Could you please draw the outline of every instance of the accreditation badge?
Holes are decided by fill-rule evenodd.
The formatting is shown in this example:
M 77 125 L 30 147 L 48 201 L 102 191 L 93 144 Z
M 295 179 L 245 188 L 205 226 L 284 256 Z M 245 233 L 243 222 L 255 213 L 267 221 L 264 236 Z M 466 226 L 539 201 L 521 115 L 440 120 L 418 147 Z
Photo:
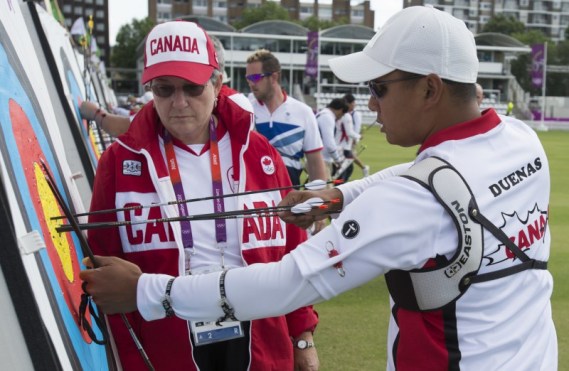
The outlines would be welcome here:
M 195 345 L 197 346 L 219 342 L 240 338 L 244 336 L 242 325 L 240 321 L 228 321 L 216 323 L 215 321 L 210 322 L 190 321 L 191 330 L 194 340 Z
M 244 337 L 244 333 L 241 321 L 231 321 L 217 322 L 213 321 L 209 322 L 199 321 L 190 321 L 190 329 L 196 346 L 204 345 Z M 200 269 L 193 270 L 191 274 L 200 274 L 209 273 L 222 270 L 222 266 L 208 266 Z

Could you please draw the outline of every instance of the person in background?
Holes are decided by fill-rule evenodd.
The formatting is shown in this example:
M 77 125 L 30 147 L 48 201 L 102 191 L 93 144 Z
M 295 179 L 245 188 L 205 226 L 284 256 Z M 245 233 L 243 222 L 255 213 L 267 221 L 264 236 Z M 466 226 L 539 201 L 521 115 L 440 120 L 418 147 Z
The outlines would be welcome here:
M 356 147 L 358 143 L 362 138 L 361 131 L 362 133 L 362 117 L 360 112 L 356 110 L 356 100 L 353 94 L 349 93 L 346 93 L 343 98 L 348 104 L 348 112 L 351 116 L 353 123 L 353 128 L 354 132 L 360 136 L 358 140 L 354 139 L 352 142 L 352 147 L 350 150 L 353 161 L 357 166 L 361 168 L 363 177 L 366 177 L 370 175 L 370 166 L 365 164 L 358 158 L 357 153 L 357 149 Z
M 314 114 L 309 106 L 288 95 L 280 85 L 281 71 L 279 60 L 268 50 L 261 49 L 256 51 L 247 58 L 246 65 L 246 78 L 251 91 L 249 97 L 254 109 L 256 130 L 268 139 L 281 155 L 286 165 L 291 181 L 293 185 L 300 185 L 303 168 L 302 159 L 304 158 L 309 181 L 326 180 L 326 170 L 321 151 L 323 146 Z M 319 231 L 326 225 L 322 220 L 314 224 L 314 234 Z
M 323 154 L 323 158 L 327 166 L 328 175 L 327 179 L 331 180 L 333 172 L 332 171 L 333 165 L 339 168 L 345 159 L 342 148 L 338 146 L 335 136 L 336 125 L 336 121 L 342 117 L 348 110 L 348 105 L 342 98 L 336 98 L 331 100 L 328 105 L 316 114 L 316 118 L 324 147 Z
M 492 107 L 481 112 L 475 94 L 479 63 L 473 34 L 462 20 L 431 6 L 411 6 L 393 15 L 360 52 L 329 60 L 332 71 L 340 80 L 352 83 L 367 81 L 371 95 L 367 106 L 376 114 L 389 143 L 403 147 L 420 146 L 412 168 L 389 169 L 326 191 L 291 191 L 279 205 L 293 206 L 317 196 L 323 200 L 342 199 L 326 210 L 313 210 L 306 214 L 280 213 L 285 221 L 303 226 L 334 211 L 341 212 L 329 226 L 276 263 L 256 265 L 197 277 L 143 274 L 137 266 L 118 258 L 105 258 L 100 268 L 79 273 L 96 303 L 106 312 L 128 312 L 138 309 L 147 321 L 158 320 L 166 315 L 162 303 L 165 299 L 179 318 L 202 320 L 230 316 L 244 320 L 283 313 L 300 306 L 327 300 L 385 274 L 391 304 L 386 370 L 558 370 L 558 344 L 551 306 L 553 279 L 547 268 L 552 238 L 548 227 L 551 180 L 547 156 L 537 134 L 528 125 L 512 117 L 498 115 Z M 198 294 L 202 300 L 196 303 L 189 299 Z M 168 296 L 164 294 L 170 282 L 174 282 Z
M 255 263 L 278 261 L 306 239 L 306 232 L 292 224 L 287 225 L 275 215 L 234 219 L 187 220 L 180 222 L 152 222 L 148 220 L 276 206 L 287 192 L 284 188 L 291 186 L 286 168 L 279 154 L 263 136 L 253 130 L 253 114 L 246 97 L 222 86 L 222 75 L 213 43 L 204 30 L 192 22 L 172 21 L 157 25 L 150 31 L 145 44 L 145 64 L 141 80 L 152 92 L 154 99 L 145 105 L 135 117 L 127 132 L 119 137 L 103 154 L 98 165 L 91 206 L 91 212 L 118 208 L 124 211 L 90 215 L 89 222 L 130 221 L 133 225 L 88 231 L 88 240 L 94 254 L 121 257 L 139 265 L 145 273 L 198 276 L 215 271 L 229 270 Z M 306 306 L 285 315 L 249 321 L 185 321 L 172 314 L 157 322 L 146 322 L 137 311 L 129 314 L 128 319 L 155 369 L 160 370 L 257 371 L 270 370 L 317 370 L 319 362 L 312 334 L 318 322 L 317 314 L 311 306 Z M 123 370 L 145 370 L 145 365 L 126 327 L 118 316 L 109 315 L 108 320 Z M 177 40 L 192 40 L 192 48 L 176 49 Z M 202 201 L 173 204 L 172 200 L 198 199 Z M 202 299 L 195 295 L 190 300 L 196 303 Z

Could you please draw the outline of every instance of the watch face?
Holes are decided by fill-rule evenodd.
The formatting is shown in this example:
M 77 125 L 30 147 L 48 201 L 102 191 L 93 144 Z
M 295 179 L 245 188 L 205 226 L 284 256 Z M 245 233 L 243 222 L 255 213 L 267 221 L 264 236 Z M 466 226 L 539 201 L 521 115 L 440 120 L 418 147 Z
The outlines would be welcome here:
M 306 340 L 298 340 L 297 343 L 297 347 L 300 349 L 304 349 L 306 348 L 308 344 Z

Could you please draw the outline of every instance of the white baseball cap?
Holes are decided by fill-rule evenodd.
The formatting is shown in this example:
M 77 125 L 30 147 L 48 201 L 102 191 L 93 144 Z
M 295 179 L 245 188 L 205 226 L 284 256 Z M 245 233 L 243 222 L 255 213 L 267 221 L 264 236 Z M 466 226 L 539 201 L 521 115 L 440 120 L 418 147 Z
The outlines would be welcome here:
M 457 82 L 468 83 L 476 83 L 479 65 L 474 37 L 463 21 L 456 18 L 449 14 L 427 5 L 409 7 L 400 11 L 390 18 L 368 43 L 362 51 L 345 56 L 330 59 L 329 64 L 334 74 L 340 79 L 347 82 L 362 82 L 372 80 L 397 70 L 424 75 L 434 73 L 442 78 Z
M 179 77 L 199 85 L 205 84 L 210 78 L 214 70 L 219 68 L 215 49 L 211 40 L 204 30 L 195 23 L 186 21 L 170 21 L 155 26 L 147 36 L 145 44 L 145 55 L 144 70 L 142 76 L 142 85 L 155 78 L 165 76 L 172 76 Z

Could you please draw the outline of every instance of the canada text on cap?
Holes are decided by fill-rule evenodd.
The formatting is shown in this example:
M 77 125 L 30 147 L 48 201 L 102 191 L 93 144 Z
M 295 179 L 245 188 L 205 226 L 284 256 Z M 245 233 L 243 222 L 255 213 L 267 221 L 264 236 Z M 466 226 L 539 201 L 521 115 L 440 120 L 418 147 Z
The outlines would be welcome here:
M 142 83 L 144 84 L 158 77 L 169 76 L 179 77 L 199 85 L 205 84 L 210 78 L 214 69 L 218 69 L 217 57 L 213 43 L 204 30 L 195 23 L 186 21 L 171 21 L 157 25 L 151 30 L 146 39 L 145 47 L 144 70 L 142 76 Z

